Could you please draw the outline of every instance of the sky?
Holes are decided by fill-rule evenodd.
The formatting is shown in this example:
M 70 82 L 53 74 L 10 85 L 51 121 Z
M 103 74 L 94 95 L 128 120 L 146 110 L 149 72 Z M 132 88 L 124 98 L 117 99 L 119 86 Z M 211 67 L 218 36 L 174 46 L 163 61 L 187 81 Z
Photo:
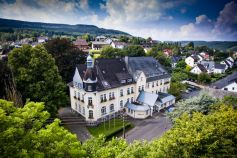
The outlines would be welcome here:
M 167 41 L 192 40 L 217 41 L 237 41 L 237 0 L 0 0 L 0 17 L 2 18 L 38 22 L 73 24 L 90 24 L 109 29 L 114 29 L 126 32 L 134 36 L 138 36 L 146 38 L 151 37 L 156 40 Z

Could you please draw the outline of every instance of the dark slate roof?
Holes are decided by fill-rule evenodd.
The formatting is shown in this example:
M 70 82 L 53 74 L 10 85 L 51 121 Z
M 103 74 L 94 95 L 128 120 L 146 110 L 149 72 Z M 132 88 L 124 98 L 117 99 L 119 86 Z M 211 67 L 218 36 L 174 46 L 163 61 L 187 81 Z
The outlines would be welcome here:
M 206 68 L 202 65 L 201 64 L 197 64 L 197 67 L 203 72 L 207 72 Z
M 222 79 L 217 81 L 210 86 L 214 88 L 220 89 L 226 86 L 231 83 L 236 81 L 237 77 L 237 71 L 235 71 L 235 72 L 230 75 L 229 75 L 226 77 Z
M 225 69 L 226 65 L 224 64 L 215 63 L 215 69 Z
M 195 62 L 199 61 L 199 57 L 196 55 L 192 55 L 194 56 L 190 56 L 194 59 Z
M 102 91 L 102 90 L 114 88 L 134 83 L 134 81 L 128 82 L 128 79 L 132 79 L 132 77 L 127 71 L 125 63 L 123 59 L 96 59 L 95 61 L 93 70 L 97 78 L 97 91 Z M 77 67 L 80 74 L 80 76 L 82 76 L 83 77 L 86 72 L 86 65 L 84 64 L 82 65 L 78 65 Z M 126 80 L 126 83 L 121 83 L 121 80 Z
M 176 63 L 182 59 L 180 56 L 172 56 L 171 59 L 173 63 Z
M 161 65 L 157 60 L 152 57 L 128 57 L 128 67 L 132 74 L 135 74 L 137 70 L 138 71 L 143 71 L 147 78 L 147 80 L 148 82 L 156 80 L 166 78 L 171 76 L 168 73 Z

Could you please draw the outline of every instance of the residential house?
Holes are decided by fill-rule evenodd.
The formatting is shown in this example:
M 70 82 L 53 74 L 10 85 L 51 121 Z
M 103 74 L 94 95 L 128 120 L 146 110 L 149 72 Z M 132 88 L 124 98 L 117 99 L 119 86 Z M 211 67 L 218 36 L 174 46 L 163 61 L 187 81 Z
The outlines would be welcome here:
M 198 63 L 204 59 L 199 55 L 192 55 L 188 57 L 185 59 L 186 64 L 192 67 L 196 66 L 197 64 Z
M 171 77 L 163 67 L 152 57 L 130 57 L 111 59 L 97 59 L 93 60 L 89 54 L 86 64 L 77 65 L 72 82 L 68 84 L 70 88 L 70 92 L 71 108 L 75 111 L 83 116 L 89 125 L 95 125 L 105 120 L 115 117 L 126 108 L 126 112 L 131 116 L 137 118 L 138 114 L 141 118 L 145 118 L 146 114 L 150 116 L 154 112 L 173 104 L 175 101 L 171 99 L 161 99 L 168 95 L 167 92 L 168 88 L 169 90 Z M 150 113 L 147 113 L 146 99 L 143 103 L 140 99 L 144 94 L 146 96 L 150 94 L 158 94 L 158 100 L 156 99 L 155 105 L 150 109 Z M 131 106 L 138 106 L 134 109 L 129 107 L 129 103 L 134 104 Z
M 225 71 L 226 65 L 224 64 L 215 63 L 213 73 L 225 73 Z
M 202 65 L 200 64 L 198 64 L 192 68 L 190 72 L 195 74 L 208 73 L 207 69 Z
M 42 36 L 37 38 L 38 43 L 44 43 L 48 41 L 48 37 L 46 36 Z
M 168 57 L 172 56 L 172 49 L 164 49 L 163 52 L 166 57 Z
M 210 86 L 211 87 L 217 89 L 226 90 L 224 91 L 236 92 L 237 94 L 237 71 L 235 71 L 235 72 L 222 79 L 217 81 Z
M 92 41 L 92 49 L 95 50 L 99 50 L 106 46 L 110 46 L 111 45 L 106 42 L 96 41 Z
M 87 41 L 84 39 L 77 39 L 74 43 L 75 46 L 81 50 L 85 50 L 89 48 Z
M 209 61 L 207 60 L 210 60 L 210 57 L 208 53 L 206 52 L 202 52 L 198 54 L 203 58 L 203 60 Z
M 112 47 L 115 48 L 123 49 L 124 48 L 128 45 L 124 42 L 113 41 L 111 44 Z
M 175 68 L 177 63 L 181 60 L 183 59 L 179 56 L 172 56 L 171 58 L 171 62 L 172 68 Z
M 95 41 L 101 42 L 105 42 L 106 38 L 105 36 L 97 36 L 95 39 Z
M 233 67 L 234 65 L 234 59 L 232 57 L 228 57 L 228 58 L 221 62 L 221 64 L 225 64 L 226 66 L 225 70 L 226 68 L 226 70 Z

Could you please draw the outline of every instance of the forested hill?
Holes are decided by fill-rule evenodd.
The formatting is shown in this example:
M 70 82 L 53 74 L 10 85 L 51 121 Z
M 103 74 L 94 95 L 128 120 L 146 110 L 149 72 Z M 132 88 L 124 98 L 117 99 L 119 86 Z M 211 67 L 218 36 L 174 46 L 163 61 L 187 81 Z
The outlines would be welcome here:
M 210 48 L 217 49 L 224 51 L 228 50 L 237 51 L 237 41 L 181 41 L 181 44 L 184 45 L 188 44 L 189 42 L 193 42 L 194 44 L 194 46 L 206 46 Z
M 111 35 L 129 35 L 128 33 L 116 30 L 100 28 L 96 27 L 98 26 L 91 25 L 79 24 L 75 25 L 61 24 L 48 23 L 34 22 L 21 21 L 17 20 L 4 19 L 0 18 L 0 29 L 7 29 L 11 28 L 12 29 L 26 29 L 41 30 L 54 31 L 58 32 L 75 33 L 83 34 L 87 33 L 97 35 L 106 35 L 104 34 Z

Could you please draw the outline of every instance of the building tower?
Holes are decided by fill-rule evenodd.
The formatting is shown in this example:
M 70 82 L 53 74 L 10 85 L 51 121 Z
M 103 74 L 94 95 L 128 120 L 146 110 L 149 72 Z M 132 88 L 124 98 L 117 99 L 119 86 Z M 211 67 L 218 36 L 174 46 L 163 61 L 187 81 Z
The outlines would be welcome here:
M 96 91 L 97 79 L 96 75 L 94 71 L 94 62 L 93 58 L 89 55 L 91 54 L 89 54 L 86 61 L 87 67 L 86 71 L 83 78 L 83 86 L 84 90 L 88 92 L 92 92 Z

